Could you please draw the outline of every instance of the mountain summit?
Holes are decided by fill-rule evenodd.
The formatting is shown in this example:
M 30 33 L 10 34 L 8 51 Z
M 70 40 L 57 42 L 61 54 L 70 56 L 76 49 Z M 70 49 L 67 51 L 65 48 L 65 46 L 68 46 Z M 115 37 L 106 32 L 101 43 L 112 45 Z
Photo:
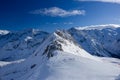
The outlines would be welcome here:
M 111 35 L 114 36 L 113 32 L 114 31 L 118 31 L 119 33 L 119 28 L 108 28 L 110 29 L 105 28 L 101 30 L 79 30 L 75 28 L 72 28 L 68 30 L 58 30 L 50 34 L 42 31 L 37 30 L 26 30 L 22 32 L 9 33 L 5 35 L 2 35 L 0 39 L 3 43 L 1 43 L 1 52 L 2 52 L 0 56 L 1 61 L 0 62 L 0 80 L 81 80 L 110 80 L 114 80 L 119 79 L 120 71 L 120 60 L 115 58 L 97 57 L 100 56 L 115 57 L 110 54 L 112 53 L 105 52 L 104 48 L 101 48 L 101 42 L 98 42 L 97 39 L 100 41 L 100 37 L 104 42 L 104 38 L 107 43 L 107 39 L 102 37 L 103 35 L 108 37 L 108 35 L 104 32 L 105 30 L 109 32 L 111 29 Z M 94 52 L 98 50 L 101 52 L 95 54 L 89 53 L 89 49 L 90 50 Z M 94 37 L 96 41 L 90 42 Z M 114 41 L 114 37 L 109 38 Z M 18 45 L 17 48 L 13 46 Z M 5 50 L 10 49 L 9 52 Z M 119 54 L 117 52 L 116 56 Z M 104 34 L 99 34 L 99 33 L 103 33 Z M 110 44 L 109 41 L 108 44 Z M 117 35 L 119 34 L 118 32 Z M 95 56 L 92 55 L 97 55 Z

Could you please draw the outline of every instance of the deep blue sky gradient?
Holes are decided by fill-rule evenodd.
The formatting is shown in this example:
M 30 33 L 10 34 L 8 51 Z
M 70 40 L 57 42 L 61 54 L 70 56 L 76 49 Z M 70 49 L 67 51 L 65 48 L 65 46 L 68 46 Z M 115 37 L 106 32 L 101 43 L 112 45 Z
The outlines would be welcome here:
M 0 29 L 15 30 L 21 30 L 29 28 L 38 28 L 45 31 L 49 31 L 49 32 L 53 31 L 57 29 L 67 29 L 71 27 L 82 26 L 90 25 L 107 24 L 120 24 L 120 4 L 109 3 L 93 2 L 80 2 L 73 0 L 0 0 Z M 80 10 L 84 10 L 86 11 L 85 15 L 81 15 L 65 17 L 55 17 L 31 14 L 28 12 L 38 9 L 49 8 L 52 7 L 57 7 L 61 8 L 65 10 L 72 10 L 76 9 Z M 74 24 L 65 24 L 63 23 L 68 23 L 70 22 Z M 58 24 L 53 24 L 56 23 Z

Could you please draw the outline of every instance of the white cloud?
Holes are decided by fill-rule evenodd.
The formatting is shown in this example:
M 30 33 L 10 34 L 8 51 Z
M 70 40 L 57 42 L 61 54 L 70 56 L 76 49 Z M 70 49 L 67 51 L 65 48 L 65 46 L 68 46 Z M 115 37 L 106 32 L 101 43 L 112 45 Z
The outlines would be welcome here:
M 52 8 L 47 8 L 35 10 L 30 12 L 32 14 L 38 14 L 50 16 L 55 17 L 57 16 L 62 17 L 71 16 L 80 15 L 84 15 L 85 14 L 85 10 L 67 10 L 69 11 L 56 7 L 50 7 Z
M 95 1 L 99 2 L 103 2 L 114 3 L 120 4 L 120 0 L 75 0 L 78 1 L 94 1 L 95 3 Z
M 52 23 L 50 22 L 45 23 L 48 25 L 48 24 L 53 25 L 71 25 L 75 23 L 71 22 L 54 22 Z

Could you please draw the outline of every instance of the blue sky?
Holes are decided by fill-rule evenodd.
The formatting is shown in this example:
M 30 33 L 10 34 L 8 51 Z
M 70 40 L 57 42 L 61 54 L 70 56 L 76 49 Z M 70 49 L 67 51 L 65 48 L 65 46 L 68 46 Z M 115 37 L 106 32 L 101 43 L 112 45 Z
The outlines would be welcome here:
M 57 29 L 67 29 L 72 27 L 81 26 L 93 25 L 106 24 L 120 24 L 120 1 L 118 0 L 0 0 L 0 29 L 15 30 L 21 30 L 29 28 L 37 28 L 42 30 L 51 32 Z

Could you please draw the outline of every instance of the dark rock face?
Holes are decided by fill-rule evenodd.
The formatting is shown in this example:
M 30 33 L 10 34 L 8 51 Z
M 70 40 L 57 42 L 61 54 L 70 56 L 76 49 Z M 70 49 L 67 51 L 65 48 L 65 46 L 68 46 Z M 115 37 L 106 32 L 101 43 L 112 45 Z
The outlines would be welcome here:
M 44 56 L 46 54 L 48 58 L 53 57 L 54 56 L 53 51 L 58 50 L 63 51 L 62 48 L 61 44 L 60 44 L 56 41 L 53 42 L 49 45 L 47 46 L 43 54 Z

